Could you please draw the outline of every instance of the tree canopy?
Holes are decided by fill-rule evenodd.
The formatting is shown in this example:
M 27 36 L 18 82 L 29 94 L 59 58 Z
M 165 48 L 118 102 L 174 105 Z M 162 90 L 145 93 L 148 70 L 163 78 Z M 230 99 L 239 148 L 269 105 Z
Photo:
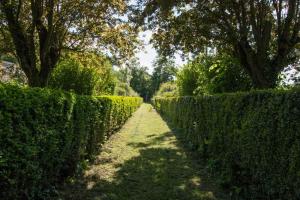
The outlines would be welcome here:
M 132 27 L 125 16 L 129 5 L 127 0 L 90 0 L 86 1 L 76 0 L 13 0 L 2 0 L 0 3 L 0 27 L 1 25 L 0 39 L 5 39 L 7 45 L 10 40 L 13 45 L 12 49 L 15 53 L 22 69 L 25 73 L 28 79 L 29 85 L 43 87 L 47 85 L 51 72 L 55 67 L 59 59 L 63 49 L 70 49 L 78 51 L 83 51 L 86 49 L 95 49 L 102 52 L 107 52 L 119 59 L 125 57 L 132 55 L 136 40 L 135 38 L 137 30 Z
M 197 54 L 204 51 L 206 47 L 216 47 L 220 50 L 229 52 L 238 59 L 251 78 L 253 83 L 256 88 L 266 88 L 275 87 L 278 78 L 278 74 L 288 65 L 295 62 L 295 49 L 300 40 L 299 32 L 300 30 L 300 0 L 227 0 L 210 0 L 206 1 L 194 0 L 163 0 L 140 0 L 138 5 L 137 23 L 145 23 L 146 28 L 150 28 L 155 31 L 153 39 L 154 44 L 162 54 L 168 55 L 180 50 L 186 53 L 191 52 Z

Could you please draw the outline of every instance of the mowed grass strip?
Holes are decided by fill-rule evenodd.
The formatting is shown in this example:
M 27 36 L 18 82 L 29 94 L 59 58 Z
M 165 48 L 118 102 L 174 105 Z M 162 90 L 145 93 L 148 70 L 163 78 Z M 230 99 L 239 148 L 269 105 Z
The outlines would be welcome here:
M 82 178 L 67 186 L 62 193 L 64 199 L 82 199 L 105 200 L 197 200 L 226 199 L 226 195 L 223 194 L 203 171 L 203 167 L 199 163 L 199 161 L 194 159 L 181 147 L 180 143 L 167 125 L 152 107 L 150 104 L 143 104 L 140 108 L 118 133 L 112 136 L 103 147 L 101 152 L 93 165 L 91 165 Z

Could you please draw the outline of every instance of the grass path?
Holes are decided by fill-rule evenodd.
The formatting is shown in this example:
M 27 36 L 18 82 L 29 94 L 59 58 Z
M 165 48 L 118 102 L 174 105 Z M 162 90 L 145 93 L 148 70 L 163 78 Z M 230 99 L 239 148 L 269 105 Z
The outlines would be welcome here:
M 82 178 L 64 189 L 63 195 L 65 199 L 116 200 L 186 200 L 219 199 L 225 199 L 225 196 L 221 194 L 217 188 L 204 173 L 198 161 L 191 158 L 185 151 L 167 125 L 149 104 L 143 104 L 141 107 L 125 125 L 121 130 L 110 138 L 104 146 L 95 163 L 89 167 Z

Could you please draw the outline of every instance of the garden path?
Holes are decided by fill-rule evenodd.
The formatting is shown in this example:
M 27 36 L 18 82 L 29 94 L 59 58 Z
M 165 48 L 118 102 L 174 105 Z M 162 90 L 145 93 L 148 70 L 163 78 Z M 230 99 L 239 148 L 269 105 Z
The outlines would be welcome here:
M 226 199 L 226 197 L 207 174 L 204 168 L 201 164 L 201 160 L 198 160 L 186 150 L 176 136 L 170 129 L 166 123 L 152 107 L 150 104 L 143 104 L 127 122 L 121 130 L 110 138 L 104 145 L 94 164 L 88 167 L 83 177 L 80 178 L 67 186 L 62 192 L 64 199 L 80 199 L 103 200 L 197 200 Z

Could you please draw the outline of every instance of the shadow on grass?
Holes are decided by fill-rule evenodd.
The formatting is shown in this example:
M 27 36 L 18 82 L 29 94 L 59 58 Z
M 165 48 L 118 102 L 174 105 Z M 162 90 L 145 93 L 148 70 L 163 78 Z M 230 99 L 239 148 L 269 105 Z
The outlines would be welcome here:
M 151 141 L 145 142 L 133 142 L 126 144 L 134 148 L 146 148 L 150 147 L 154 145 L 158 145 L 163 142 L 166 141 L 170 140 L 171 137 L 174 137 L 174 134 L 171 132 L 166 132 L 158 136 L 154 134 L 152 134 L 145 137 L 150 138 L 151 138 Z M 178 142 L 176 141 L 175 141 L 170 142 L 178 146 Z
M 199 163 L 192 160 L 181 147 L 181 143 L 175 140 L 177 148 L 151 148 L 152 145 L 169 139 L 174 136 L 172 132 L 167 132 L 162 135 L 157 136 L 153 135 L 147 137 L 152 139 L 144 143 L 133 143 L 127 144 L 139 149 L 140 155 L 129 160 L 116 167 L 120 169 L 115 174 L 112 181 L 103 180 L 99 174 L 83 177 L 74 184 L 69 186 L 64 192 L 64 199 L 82 199 L 105 200 L 197 200 L 226 199 L 216 189 L 212 182 L 199 171 Z M 110 160 L 105 160 L 104 164 L 108 162 L 114 163 Z

